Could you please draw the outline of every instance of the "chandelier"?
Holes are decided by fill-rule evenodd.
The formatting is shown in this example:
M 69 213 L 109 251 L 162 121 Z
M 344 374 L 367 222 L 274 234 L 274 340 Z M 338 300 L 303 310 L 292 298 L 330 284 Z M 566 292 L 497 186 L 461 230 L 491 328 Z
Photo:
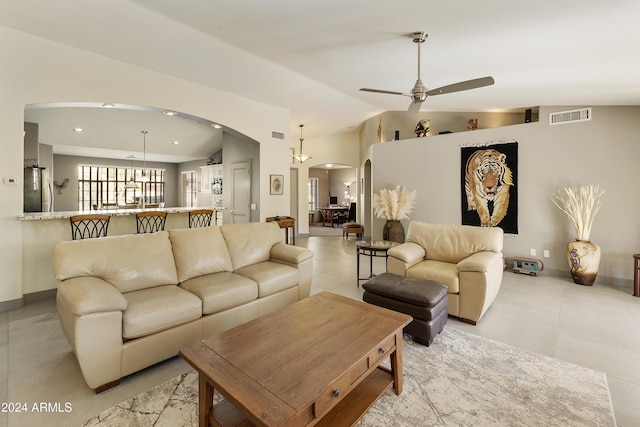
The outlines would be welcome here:
M 292 156 L 295 162 L 296 159 L 299 163 L 303 163 L 308 160 L 311 159 L 311 156 L 304 154 L 303 155 L 302 146 L 303 141 L 302 134 L 302 130 L 303 124 L 299 124 L 300 130 L 300 137 L 299 142 L 300 140 L 300 147 L 298 155 L 294 153 Z

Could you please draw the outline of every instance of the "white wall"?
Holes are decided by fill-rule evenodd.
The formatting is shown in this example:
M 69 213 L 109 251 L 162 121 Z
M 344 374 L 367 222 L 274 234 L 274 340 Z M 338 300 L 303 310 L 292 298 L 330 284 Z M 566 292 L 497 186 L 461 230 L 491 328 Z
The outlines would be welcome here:
M 290 111 L 260 103 L 207 87 L 113 60 L 6 28 L 0 26 L 0 55 L 2 62 L 0 69 L 0 141 L 3 154 L 0 158 L 1 177 L 22 177 L 24 105 L 32 103 L 66 101 L 99 101 L 150 106 L 178 111 L 218 122 L 260 142 L 260 183 L 266 183 L 271 172 L 288 176 Z M 21 222 L 16 219 L 22 212 L 22 182 L 15 185 L 0 184 L 0 233 L 3 237 L 0 247 L 0 270 L 3 274 L 0 290 L 0 302 L 20 300 L 23 293 L 21 266 L 23 241 Z M 271 197 L 267 184 L 260 186 L 260 219 L 281 213 L 280 204 L 289 202 L 289 195 Z M 285 141 L 272 138 L 272 131 L 285 133 Z
M 640 220 L 637 214 L 640 208 L 640 200 L 637 196 L 637 165 L 640 158 L 640 107 L 593 107 L 593 121 L 552 126 L 548 126 L 548 112 L 563 111 L 571 107 L 540 107 L 540 122 L 416 139 L 372 145 L 373 188 L 375 192 L 399 184 L 417 192 L 417 206 L 410 219 L 435 223 L 461 223 L 460 145 L 489 143 L 493 141 L 517 140 L 519 144 L 518 212 L 519 235 L 505 238 L 504 252 L 506 256 L 519 255 L 528 256 L 530 248 L 535 248 L 540 258 L 544 249 L 549 249 L 552 257 L 543 259 L 546 269 L 561 275 L 568 272 L 565 247 L 568 241 L 575 239 L 573 229 L 565 215 L 552 203 L 551 196 L 557 189 L 569 185 L 598 184 L 607 191 L 602 199 L 602 207 L 594 222 L 591 239 L 603 249 L 600 272 L 597 280 L 629 286 L 633 271 L 632 255 L 640 250 Z M 383 221 L 375 220 L 373 238 L 381 238 Z

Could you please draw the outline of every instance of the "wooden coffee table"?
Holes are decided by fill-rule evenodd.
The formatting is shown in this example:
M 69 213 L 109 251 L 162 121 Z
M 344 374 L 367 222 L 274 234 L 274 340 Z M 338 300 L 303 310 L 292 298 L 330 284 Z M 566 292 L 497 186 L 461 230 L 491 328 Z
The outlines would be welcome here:
M 330 293 L 323 292 L 182 349 L 179 354 L 199 372 L 199 412 L 200 426 L 302 426 L 306 425 L 349 426 L 355 424 L 379 397 L 393 384 L 396 394 L 402 393 L 402 328 L 412 320 L 410 316 Z M 220 392 L 225 399 L 217 405 L 213 405 L 214 390 Z M 389 356 L 391 370 L 378 366 Z

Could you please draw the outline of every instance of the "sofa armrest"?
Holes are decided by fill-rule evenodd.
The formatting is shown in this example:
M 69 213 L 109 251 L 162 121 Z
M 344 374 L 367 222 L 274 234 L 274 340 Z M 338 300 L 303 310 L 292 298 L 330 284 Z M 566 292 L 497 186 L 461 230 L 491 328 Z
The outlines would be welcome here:
M 484 251 L 482 252 L 477 252 L 462 260 L 457 265 L 458 272 L 488 272 L 496 268 L 502 269 L 503 267 L 502 253 Z
M 79 316 L 93 313 L 117 311 L 124 311 L 127 307 L 127 301 L 119 291 L 111 284 L 99 278 L 93 277 L 77 277 L 61 281 L 58 286 L 58 297 L 63 298 L 69 309 L 74 315 Z
M 277 243 L 271 248 L 270 255 L 271 260 L 275 260 L 294 265 L 299 264 L 313 257 L 313 252 L 305 248 L 297 246 L 281 243 Z
M 298 299 L 301 300 L 309 296 L 311 288 L 313 267 L 313 252 L 305 248 L 282 243 L 275 243 L 271 249 L 269 258 L 273 261 L 283 263 L 295 267 L 298 271 Z

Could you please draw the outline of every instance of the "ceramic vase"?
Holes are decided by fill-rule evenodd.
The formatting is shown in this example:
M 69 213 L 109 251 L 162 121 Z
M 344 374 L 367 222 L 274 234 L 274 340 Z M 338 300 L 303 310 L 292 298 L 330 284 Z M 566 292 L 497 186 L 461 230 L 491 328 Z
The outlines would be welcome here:
M 387 241 L 391 241 L 400 243 L 404 243 L 405 239 L 405 232 L 403 226 L 401 222 L 397 220 L 387 220 L 383 229 L 383 240 Z
M 591 241 L 577 240 L 567 244 L 567 259 L 574 283 L 581 285 L 590 286 L 594 284 L 599 268 L 601 254 L 600 247 Z

